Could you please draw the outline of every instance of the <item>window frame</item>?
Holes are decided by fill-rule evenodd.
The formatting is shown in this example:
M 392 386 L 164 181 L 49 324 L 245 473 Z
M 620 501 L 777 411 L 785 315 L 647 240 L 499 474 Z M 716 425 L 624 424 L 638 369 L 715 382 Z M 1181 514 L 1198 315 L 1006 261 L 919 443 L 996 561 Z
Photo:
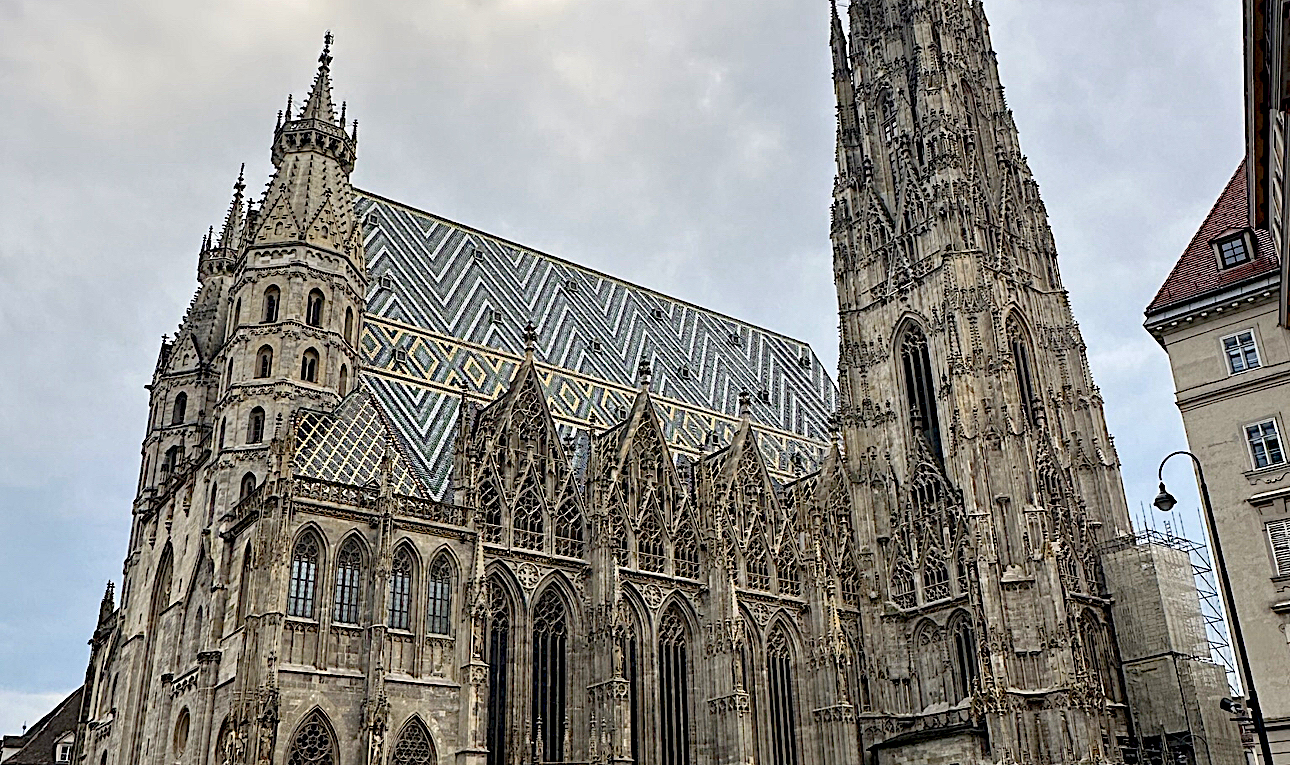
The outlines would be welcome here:
M 1243 440 L 1247 447 L 1250 458 L 1251 458 L 1251 471 L 1259 471 L 1285 467 L 1290 462 L 1287 458 L 1284 440 L 1278 417 L 1272 416 L 1244 425 L 1242 429 Z M 1251 429 L 1260 429 L 1260 442 L 1266 453 L 1268 441 L 1267 435 L 1263 434 L 1262 427 L 1270 424 L 1272 428 L 1272 433 L 1276 440 L 1276 446 L 1280 459 L 1276 461 L 1269 460 L 1267 464 L 1259 465 L 1257 456 L 1254 449 L 1255 441 L 1250 434 Z
M 1254 251 L 1252 239 L 1247 230 L 1220 236 L 1211 241 L 1211 245 L 1216 256 L 1219 270 L 1225 270 L 1249 263 L 1254 260 Z M 1239 241 L 1244 252 L 1244 258 L 1228 264 L 1224 252 L 1224 246 Z
M 1262 368 L 1262 359 L 1260 355 L 1258 339 L 1255 328 L 1251 327 L 1225 335 L 1220 338 L 1220 349 L 1227 367 L 1229 377 Z M 1233 359 L 1227 345 L 1228 340 L 1234 340 L 1238 343 L 1235 348 L 1241 355 L 1241 362 L 1244 366 L 1239 370 L 1233 368 Z M 1249 335 L 1254 364 L 1250 366 L 1248 356 L 1240 338 L 1245 335 Z
M 1264 522 L 1264 534 L 1269 547 L 1270 561 L 1273 572 L 1273 578 L 1290 578 L 1290 517 L 1285 517 Z M 1284 544 L 1284 549 L 1279 555 L 1276 541 L 1273 536 L 1274 526 L 1283 538 Z

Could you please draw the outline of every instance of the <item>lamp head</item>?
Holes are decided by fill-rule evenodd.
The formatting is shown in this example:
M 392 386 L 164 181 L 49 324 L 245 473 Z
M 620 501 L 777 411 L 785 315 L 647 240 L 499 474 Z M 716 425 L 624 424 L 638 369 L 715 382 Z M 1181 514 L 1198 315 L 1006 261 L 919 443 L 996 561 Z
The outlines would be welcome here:
M 1159 493 L 1152 504 L 1159 510 L 1163 512 L 1169 512 L 1176 506 L 1177 502 L 1176 498 L 1166 490 L 1165 484 L 1162 481 L 1159 485 Z

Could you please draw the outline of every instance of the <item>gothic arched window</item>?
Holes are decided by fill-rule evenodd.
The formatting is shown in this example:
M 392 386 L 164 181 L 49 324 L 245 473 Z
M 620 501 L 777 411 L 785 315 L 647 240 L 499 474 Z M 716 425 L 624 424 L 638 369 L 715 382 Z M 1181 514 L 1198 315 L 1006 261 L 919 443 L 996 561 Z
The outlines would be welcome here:
M 555 522 L 555 553 L 570 557 L 581 557 L 584 551 L 583 542 L 583 518 L 580 507 L 574 497 L 567 495 L 560 507 Z
M 240 297 L 236 300 L 232 318 L 232 330 L 235 331 L 240 324 L 242 308 L 242 301 Z
M 263 345 L 257 353 L 256 362 L 256 377 L 261 379 L 270 377 L 272 375 L 273 363 L 273 348 L 267 345 Z
M 257 487 L 257 480 L 254 473 L 248 472 L 242 478 L 240 486 L 240 493 L 239 500 L 245 498 L 254 492 Z
M 936 381 L 932 371 L 927 339 L 921 329 L 911 323 L 905 331 L 900 344 L 900 352 L 911 426 L 916 436 L 924 438 L 938 462 L 943 462 L 940 425 L 936 401 Z
M 410 630 L 410 620 L 414 564 L 411 552 L 406 546 L 398 550 L 394 557 L 389 580 L 389 595 L 387 623 L 391 629 Z
M 441 554 L 431 565 L 427 578 L 428 601 L 427 620 L 427 632 L 431 634 L 447 635 L 451 633 L 451 611 L 453 576 L 452 564 L 447 554 Z
M 788 543 L 784 543 L 776 560 L 776 571 L 779 590 L 781 594 L 797 596 L 801 594 L 802 590 L 801 573 L 797 558 L 793 549 Z
M 306 312 L 306 324 L 315 327 L 320 327 L 322 322 L 323 307 L 325 303 L 325 299 L 321 290 L 315 288 L 309 292 L 307 299 Z
M 628 545 L 627 524 L 619 512 L 610 510 L 611 538 L 612 550 L 616 564 L 622 566 L 628 565 Z
M 430 765 L 437 762 L 437 756 L 428 730 L 423 722 L 417 717 L 413 717 L 404 726 L 400 732 L 394 746 L 391 758 L 391 765 Z
M 677 606 L 673 605 L 664 615 L 659 625 L 659 706 L 661 714 L 660 737 L 662 756 L 660 765 L 688 765 L 691 761 L 690 663 L 687 624 Z
M 186 392 L 179 392 L 174 401 L 172 411 L 171 425 L 180 425 L 184 423 L 186 415 L 187 397 Z
M 676 576 L 692 579 L 697 579 L 699 574 L 699 554 L 697 540 L 693 526 L 688 522 L 683 522 L 677 532 L 674 543 L 674 569 Z
M 640 704 L 641 684 L 639 664 L 640 654 L 640 646 L 635 627 L 630 624 L 620 636 L 620 646 L 622 665 L 621 670 L 623 678 L 628 682 L 630 725 L 630 753 L 633 760 L 640 762 L 640 729 L 641 715 Z
M 347 624 L 358 624 L 362 575 L 362 564 L 363 556 L 361 547 L 357 539 L 351 538 L 342 547 L 337 557 L 334 597 L 333 619 L 336 623 Z
M 1117 661 L 1107 628 L 1089 611 L 1085 611 L 1080 618 L 1080 635 L 1085 655 L 1085 660 L 1093 674 L 1098 680 L 1107 699 L 1118 702 L 1120 695 L 1120 687 L 1118 675 L 1115 668 Z
M 741 626 L 743 637 L 739 650 L 739 681 L 743 690 L 748 694 L 749 708 L 748 713 L 752 727 L 753 762 L 762 762 L 760 750 L 760 723 L 758 709 L 759 688 L 757 668 L 753 656 L 755 643 L 753 630 L 748 620 L 744 618 Z
M 263 441 L 266 413 L 262 407 L 257 406 L 251 410 L 248 418 L 248 422 L 246 442 L 249 444 L 257 444 Z
M 319 361 L 319 353 L 313 348 L 309 348 L 302 354 L 300 377 L 302 381 L 313 383 L 317 382 Z
M 503 515 L 500 497 L 493 481 L 485 476 L 479 490 L 479 506 L 480 516 L 478 524 L 484 541 L 498 543 L 502 541 Z
M 513 508 L 513 527 L 514 533 L 513 544 L 517 547 L 540 550 L 544 547 L 543 511 L 542 504 L 535 488 L 531 487 L 522 491 Z
M 656 512 L 648 511 L 643 519 L 637 536 L 638 558 L 638 564 L 641 570 L 653 572 L 662 572 L 665 566 L 666 558 L 662 526 Z
M 793 672 L 793 665 L 790 639 L 781 625 L 773 631 L 767 643 L 767 666 L 770 700 L 773 765 L 796 765 L 799 761 L 797 736 L 798 718 Z
M 533 626 L 533 654 L 532 723 L 542 762 L 562 762 L 564 758 L 563 746 L 567 699 L 567 642 L 568 629 L 564 603 L 554 589 L 547 589 L 534 609 Z
M 933 602 L 951 597 L 950 574 L 944 557 L 939 549 L 934 547 L 925 552 L 922 576 L 924 602 Z
M 346 365 L 342 365 L 340 369 L 338 391 L 341 396 L 345 396 L 348 392 L 348 369 Z
M 311 532 L 305 532 L 296 543 L 292 555 L 288 599 L 288 616 L 312 619 L 315 613 L 314 607 L 320 545 L 315 534 Z
M 489 581 L 488 648 L 487 660 L 489 665 L 489 693 L 486 743 L 488 751 L 486 765 L 504 765 L 510 761 L 507 752 L 507 724 L 509 667 L 511 638 L 510 633 L 511 619 L 509 601 L 503 584 L 494 576 Z
M 321 710 L 314 710 L 304 721 L 293 737 L 286 760 L 286 765 L 337 765 L 336 746 L 331 727 Z
M 220 421 L 218 440 L 218 449 L 223 450 L 226 442 L 227 424 L 227 418 L 223 417 Z
M 859 577 L 857 568 L 854 560 L 849 553 L 844 552 L 838 576 L 842 600 L 845 605 L 856 607 L 859 602 Z
M 347 307 L 346 310 L 344 322 L 344 336 L 347 343 L 353 346 L 354 342 L 353 334 L 354 322 L 354 313 L 352 308 Z
M 977 652 L 977 643 L 973 628 L 968 618 L 960 614 L 954 618 L 950 627 L 952 659 L 951 664 L 952 686 L 956 703 L 970 696 L 978 679 L 979 671 Z
M 912 608 L 916 603 L 916 597 L 913 570 L 906 559 L 902 558 L 894 565 L 890 582 L 891 598 L 900 608 Z
M 281 294 L 278 286 L 270 286 L 265 291 L 263 304 L 262 323 L 272 323 L 278 321 L 280 298 Z
M 745 565 L 747 586 L 752 589 L 767 591 L 770 589 L 770 575 L 765 546 L 759 535 L 754 535 L 748 546 L 745 556 Z
M 1037 409 L 1039 402 L 1034 388 L 1032 375 L 1030 345 L 1026 331 L 1015 316 L 1010 316 L 1007 325 L 1007 336 L 1012 356 L 1019 398 L 1023 413 L 1028 423 L 1034 426 L 1037 422 Z

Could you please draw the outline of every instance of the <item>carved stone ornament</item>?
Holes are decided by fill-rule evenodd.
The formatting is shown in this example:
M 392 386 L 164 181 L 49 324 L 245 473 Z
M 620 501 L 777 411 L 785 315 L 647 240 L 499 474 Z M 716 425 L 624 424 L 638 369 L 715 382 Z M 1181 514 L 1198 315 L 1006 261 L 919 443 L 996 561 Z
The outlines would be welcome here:
M 516 576 L 521 585 L 526 591 L 531 592 L 535 589 L 541 577 L 541 573 L 537 566 L 530 562 L 525 562 L 517 567 L 516 572 Z

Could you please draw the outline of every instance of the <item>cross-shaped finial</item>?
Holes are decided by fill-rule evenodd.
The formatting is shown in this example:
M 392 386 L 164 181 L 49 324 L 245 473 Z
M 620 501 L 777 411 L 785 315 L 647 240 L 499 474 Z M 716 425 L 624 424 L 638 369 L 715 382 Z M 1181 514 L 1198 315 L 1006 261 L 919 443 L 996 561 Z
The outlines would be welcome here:
M 324 47 L 322 53 L 320 54 L 319 61 L 324 67 L 329 65 L 332 59 L 330 52 L 330 47 L 334 39 L 334 37 L 330 30 L 326 30 L 324 37 Z

